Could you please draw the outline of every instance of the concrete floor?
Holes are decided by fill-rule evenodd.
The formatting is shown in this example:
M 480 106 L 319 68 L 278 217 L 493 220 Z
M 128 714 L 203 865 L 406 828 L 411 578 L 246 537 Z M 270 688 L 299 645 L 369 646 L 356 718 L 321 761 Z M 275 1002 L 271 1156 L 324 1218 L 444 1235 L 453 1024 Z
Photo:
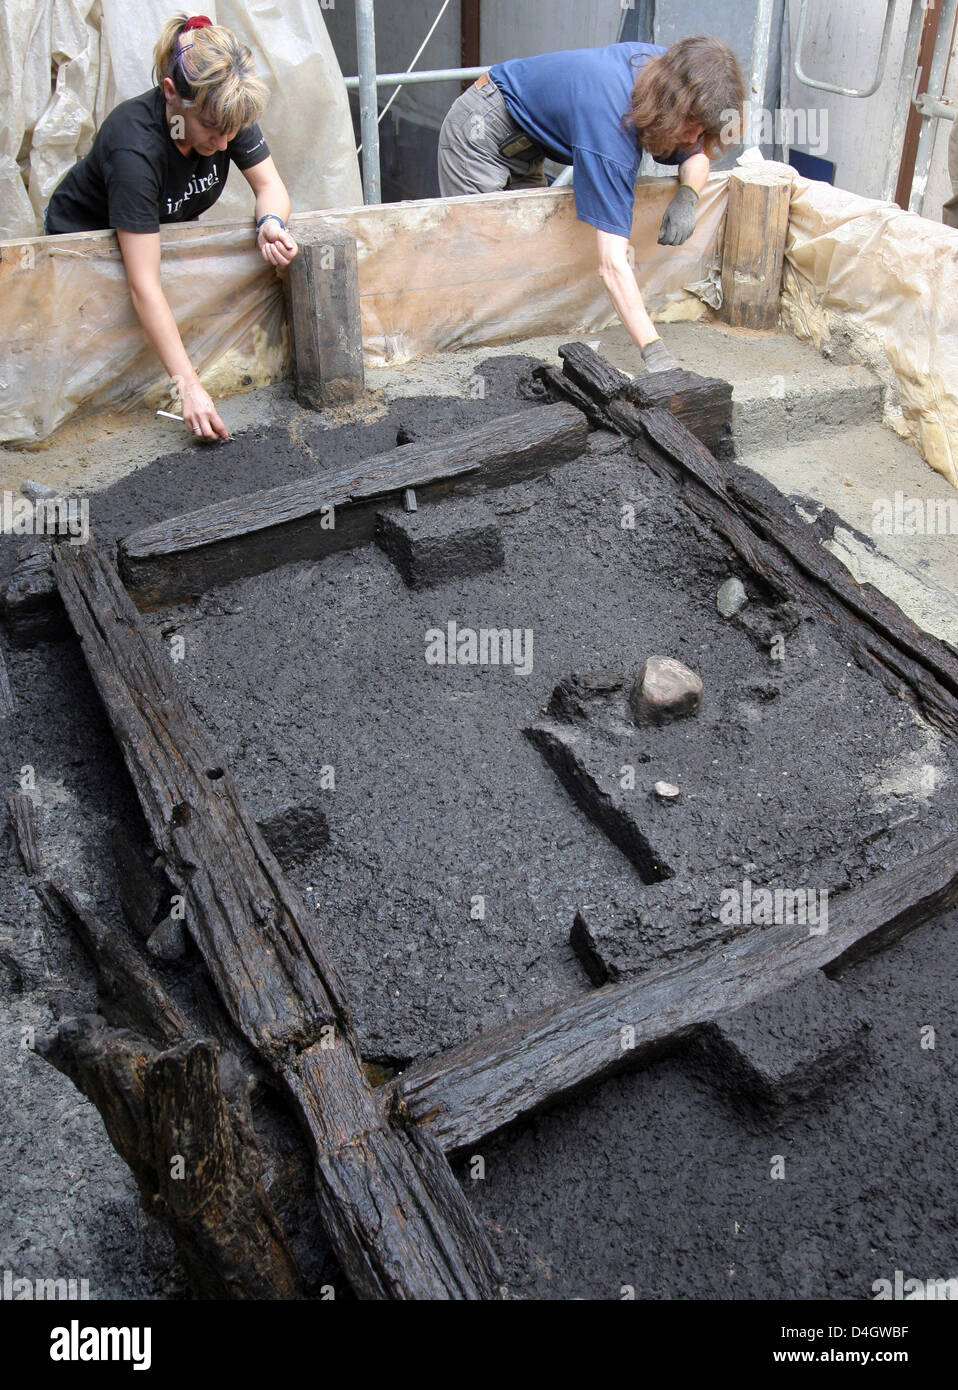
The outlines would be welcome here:
M 702 374 L 722 377 L 733 384 L 733 427 L 738 461 L 765 475 L 794 500 L 809 521 L 824 505 L 848 523 L 830 545 L 857 578 L 881 589 L 929 632 L 958 645 L 958 492 L 924 462 L 912 446 L 882 424 L 882 385 L 868 367 L 832 362 L 785 331 L 761 333 L 730 329 L 714 323 L 664 324 L 663 336 L 684 367 Z M 0 449 L 0 489 L 18 490 L 24 479 L 35 479 L 65 491 L 94 492 L 183 444 L 181 426 L 144 411 L 129 410 L 70 422 L 43 446 L 30 450 Z M 397 368 L 371 370 L 366 380 L 372 397 L 362 407 L 329 414 L 329 426 L 381 414 L 391 399 L 419 394 L 468 396 L 477 365 L 489 356 L 524 353 L 557 363 L 557 348 L 570 335 L 558 335 L 424 358 Z M 289 381 L 217 403 L 230 432 L 272 423 L 287 429 L 294 442 L 306 413 L 292 399 Z M 955 520 L 947 533 L 880 534 L 874 530 L 875 509 L 885 502 L 893 508 L 896 496 L 951 508 Z M 639 356 L 624 329 L 616 326 L 588 339 L 610 362 L 629 373 L 637 371 Z

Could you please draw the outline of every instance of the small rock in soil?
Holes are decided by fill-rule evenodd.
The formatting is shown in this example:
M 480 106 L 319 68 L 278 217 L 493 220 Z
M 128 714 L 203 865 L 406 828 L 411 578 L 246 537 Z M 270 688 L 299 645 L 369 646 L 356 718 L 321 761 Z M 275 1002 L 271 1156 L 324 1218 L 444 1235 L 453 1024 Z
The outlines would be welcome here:
M 183 959 L 187 949 L 186 937 L 182 922 L 168 917 L 159 924 L 147 940 L 146 947 L 153 957 L 169 964 L 175 963 Z
M 31 480 L 25 480 L 21 485 L 21 493 L 27 498 L 32 501 L 52 499 L 58 496 L 57 490 L 43 483 Z
M 674 658 L 653 656 L 647 659 L 642 674 L 635 682 L 630 693 L 629 701 L 636 723 L 651 722 L 662 723 L 692 713 L 700 704 L 704 685 L 696 673 Z
M 677 785 L 664 781 L 656 781 L 653 788 L 655 795 L 661 800 L 668 802 L 677 800 L 680 795 L 680 789 Z
M 747 595 L 743 583 L 737 578 L 731 577 L 724 582 L 718 591 L 716 603 L 719 612 L 725 617 L 731 617 L 738 613 L 747 602 Z

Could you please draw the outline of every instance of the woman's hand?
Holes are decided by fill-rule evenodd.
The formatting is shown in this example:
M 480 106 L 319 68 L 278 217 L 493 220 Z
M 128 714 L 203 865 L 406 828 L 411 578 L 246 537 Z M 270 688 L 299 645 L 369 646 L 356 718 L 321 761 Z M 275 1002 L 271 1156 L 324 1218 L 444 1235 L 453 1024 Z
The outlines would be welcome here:
M 241 172 L 253 191 L 255 198 L 254 223 L 262 223 L 257 232 L 257 246 L 266 261 L 280 271 L 284 269 L 297 254 L 298 248 L 296 241 L 277 219 L 288 220 L 291 206 L 287 191 L 270 156 Z
M 211 398 L 196 377 L 189 382 L 179 378 L 174 382 L 180 398 L 184 423 L 195 437 L 206 440 L 229 439 L 228 431 L 218 414 Z
M 257 246 L 266 261 L 279 269 L 285 268 L 298 253 L 298 245 L 290 233 L 274 217 L 269 217 L 260 228 L 257 237 Z

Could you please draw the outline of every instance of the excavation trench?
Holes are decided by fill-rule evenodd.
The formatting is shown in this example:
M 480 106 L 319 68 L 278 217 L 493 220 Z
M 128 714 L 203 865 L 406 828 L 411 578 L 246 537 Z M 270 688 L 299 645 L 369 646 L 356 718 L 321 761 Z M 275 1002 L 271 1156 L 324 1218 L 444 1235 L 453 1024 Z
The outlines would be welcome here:
M 538 1010 L 723 947 L 764 922 L 755 905 L 762 890 L 816 895 L 815 909 L 937 844 L 958 808 L 947 739 L 858 660 L 843 634 L 813 606 L 783 599 L 691 511 L 670 477 L 649 467 L 629 439 L 594 430 L 581 456 L 516 484 L 424 500 L 414 514 L 390 497 L 377 506 L 376 540 L 215 586 L 194 601 L 145 614 L 181 695 L 220 753 L 209 781 L 229 772 L 310 915 L 311 929 L 344 980 L 368 1074 L 382 1085 L 398 1070 Z M 907 1030 L 954 1015 L 955 985 L 947 963 L 958 925 L 953 911 L 833 983 L 870 1023 L 836 1045 L 834 1065 L 817 1077 L 829 1038 L 810 1049 L 808 1069 L 821 1083 L 770 1094 L 748 1072 L 730 1089 L 728 1055 L 678 1042 L 669 1056 L 462 1154 L 456 1171 L 517 1296 L 616 1297 L 630 1285 L 642 1296 L 863 1297 L 886 1268 L 946 1269 L 935 1221 L 920 1216 L 936 1202 L 953 1136 L 920 1084 L 925 1057 Z M 11 650 L 7 660 L 19 707 L 9 724 L 12 767 L 30 761 L 41 773 L 36 805 L 40 852 L 113 920 L 119 895 L 108 832 L 120 821 L 146 839 L 136 802 L 73 638 Z M 239 491 L 354 463 L 411 438 L 444 437 L 506 413 L 541 409 L 528 388 L 529 361 L 499 358 L 485 370 L 485 396 L 473 401 L 406 399 L 373 425 L 313 432 L 308 456 L 281 433 L 254 429 L 209 455 L 187 450 L 142 469 L 95 498 L 90 521 L 100 543 Z M 270 1152 L 286 1155 L 266 1184 L 314 1297 L 324 1284 L 346 1293 L 309 1206 L 306 1152 L 279 1094 L 253 1065 L 252 1117 Z M 650 654 L 675 656 L 702 676 L 704 699 L 696 714 L 653 729 L 631 722 L 626 692 Z M 38 989 L 55 979 L 61 1013 L 99 1009 L 87 961 L 45 924 L 45 945 L 13 950 Z M 199 958 L 188 941 L 179 959 L 153 962 L 171 996 L 232 1047 Z M 573 676 L 597 672 L 616 676 L 577 708 L 556 709 L 554 691 Z M 744 581 L 748 603 L 734 618 L 719 614 L 715 595 L 730 576 Z M 911 1207 L 889 1201 L 907 1166 L 920 1153 Z M 14 920 L 25 916 L 24 886 L 13 873 L 4 891 Z M 770 1182 L 770 1156 L 786 1152 L 793 1183 Z M 679 786 L 679 799 L 666 802 L 652 790 L 661 781 Z M 861 1234 L 882 1229 L 880 1260 Z

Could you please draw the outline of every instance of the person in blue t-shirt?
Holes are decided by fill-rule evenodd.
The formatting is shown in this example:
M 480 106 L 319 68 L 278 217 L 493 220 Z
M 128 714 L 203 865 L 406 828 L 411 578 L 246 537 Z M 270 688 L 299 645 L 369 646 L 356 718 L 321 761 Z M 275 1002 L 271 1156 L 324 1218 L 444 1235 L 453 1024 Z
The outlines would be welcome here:
M 575 204 L 579 219 L 597 228 L 598 270 L 619 318 L 637 344 L 648 372 L 668 370 L 678 365 L 650 322 L 633 270 L 630 249 L 635 183 L 643 150 L 660 162 L 679 166 L 679 187 L 662 220 L 658 243 L 678 246 L 693 234 L 698 196 L 708 176 L 711 160 L 719 155 L 745 99 L 744 80 L 734 51 L 721 40 L 693 36 L 668 47 L 626 41 L 599 48 L 557 52 L 496 64 L 459 98 L 446 116 L 439 137 L 439 182 L 443 197 L 546 185 L 544 158 L 573 166 Z

